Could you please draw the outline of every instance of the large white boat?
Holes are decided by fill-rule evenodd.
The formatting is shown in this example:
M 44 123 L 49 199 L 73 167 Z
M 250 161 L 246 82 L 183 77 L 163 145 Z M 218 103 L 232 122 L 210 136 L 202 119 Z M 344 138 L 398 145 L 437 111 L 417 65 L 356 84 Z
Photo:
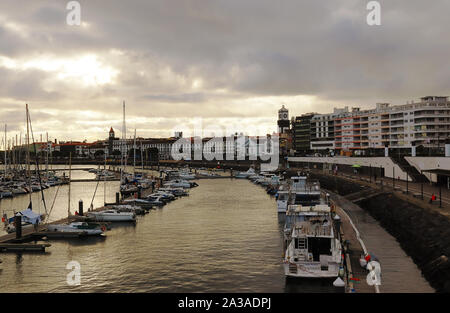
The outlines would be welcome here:
M 99 225 L 91 224 L 90 224 L 86 222 L 72 222 L 74 223 L 66 224 L 51 224 L 47 226 L 48 231 L 54 231 L 70 233 L 78 233 L 82 232 L 86 234 L 87 235 L 96 236 L 98 235 L 102 235 L 106 229 L 105 226 L 100 227 Z
M 96 220 L 96 221 L 111 222 L 134 222 L 136 219 L 136 214 L 132 212 L 121 212 L 117 210 L 111 209 L 106 210 L 97 212 L 91 212 L 87 213 L 87 216 L 92 218 Z
M 321 194 L 320 185 L 318 181 L 308 181 L 307 176 L 296 176 L 291 178 L 289 184 L 285 184 L 280 186 L 276 196 L 277 198 L 277 207 L 278 213 L 285 213 L 289 205 L 315 205 L 321 203 Z
M 340 242 L 333 226 L 333 220 L 330 208 L 327 204 L 317 204 L 315 205 L 289 205 L 286 215 L 285 236 L 285 243 L 286 249 L 284 259 L 284 267 L 285 275 L 289 277 L 316 278 L 331 278 L 339 276 L 339 270 L 342 264 L 342 250 Z

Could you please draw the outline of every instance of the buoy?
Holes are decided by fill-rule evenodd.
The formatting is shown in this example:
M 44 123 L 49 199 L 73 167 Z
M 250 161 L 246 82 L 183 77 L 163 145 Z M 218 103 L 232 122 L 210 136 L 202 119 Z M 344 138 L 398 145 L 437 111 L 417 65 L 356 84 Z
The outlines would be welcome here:
M 345 282 L 339 277 L 333 282 L 333 286 L 336 287 L 343 287 L 345 286 Z

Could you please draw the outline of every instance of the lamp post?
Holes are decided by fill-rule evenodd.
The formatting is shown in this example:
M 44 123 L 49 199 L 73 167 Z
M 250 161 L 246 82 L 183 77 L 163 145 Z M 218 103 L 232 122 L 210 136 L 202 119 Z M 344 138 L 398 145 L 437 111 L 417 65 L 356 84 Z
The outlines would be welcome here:
M 406 194 L 408 194 L 408 185 L 409 177 L 407 173 L 406 174 Z
M 421 199 L 424 200 L 423 191 L 423 179 L 420 180 L 422 180 L 421 183 Z M 423 170 L 421 170 L 421 175 L 423 175 Z
M 395 169 L 393 166 L 393 189 L 395 189 Z

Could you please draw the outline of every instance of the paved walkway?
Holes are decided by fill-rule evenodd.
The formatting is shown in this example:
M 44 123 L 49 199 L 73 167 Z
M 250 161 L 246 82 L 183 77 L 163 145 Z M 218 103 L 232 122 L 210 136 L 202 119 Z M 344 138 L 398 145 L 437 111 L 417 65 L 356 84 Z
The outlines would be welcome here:
M 337 176 L 349 180 L 368 186 L 374 189 L 382 189 L 386 191 L 394 192 L 400 197 L 423 208 L 428 208 L 438 212 L 446 216 L 450 217 L 450 190 L 443 186 L 440 187 L 430 183 L 422 183 L 408 182 L 396 179 L 388 178 L 382 177 L 384 178 L 377 177 L 376 183 L 373 176 L 371 178 L 367 175 L 342 173 L 344 172 L 338 172 Z M 314 173 L 335 176 L 330 172 L 325 172 L 322 170 L 313 170 Z M 430 204 L 429 202 L 433 192 L 437 199 Z M 423 189 L 423 201 L 422 198 L 422 187 Z M 408 193 L 405 192 L 408 188 Z M 440 195 L 440 190 L 441 192 L 441 198 Z

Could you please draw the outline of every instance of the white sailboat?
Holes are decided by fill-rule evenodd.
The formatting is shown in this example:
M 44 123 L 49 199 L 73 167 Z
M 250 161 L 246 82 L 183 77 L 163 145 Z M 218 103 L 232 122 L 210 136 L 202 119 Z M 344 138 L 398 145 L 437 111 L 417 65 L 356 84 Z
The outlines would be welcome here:
M 106 222 L 136 222 L 136 216 L 135 212 L 124 212 L 117 209 L 112 208 L 101 211 L 95 212 L 91 212 L 87 213 L 87 216 L 97 221 Z M 121 148 L 122 152 L 121 159 L 121 167 L 120 184 L 119 190 L 123 197 L 128 190 L 126 185 L 123 185 L 123 179 L 126 180 L 124 170 L 126 166 L 127 155 L 126 146 L 126 136 L 125 113 L 125 100 L 123 103 L 123 120 L 122 137 Z M 105 160 L 105 170 L 106 168 L 106 158 Z M 125 145 L 125 152 L 124 149 L 124 143 Z M 106 195 L 106 188 L 105 193 Z
M 106 229 L 104 226 L 100 227 L 99 225 L 87 223 L 88 222 L 74 222 L 67 224 L 49 224 L 46 229 L 51 232 L 79 233 L 83 233 L 84 235 L 88 235 L 93 236 L 102 235 Z M 69 159 L 69 175 L 68 198 L 68 219 L 69 221 L 71 216 L 70 209 L 71 187 L 70 179 L 71 181 L 71 153 Z

